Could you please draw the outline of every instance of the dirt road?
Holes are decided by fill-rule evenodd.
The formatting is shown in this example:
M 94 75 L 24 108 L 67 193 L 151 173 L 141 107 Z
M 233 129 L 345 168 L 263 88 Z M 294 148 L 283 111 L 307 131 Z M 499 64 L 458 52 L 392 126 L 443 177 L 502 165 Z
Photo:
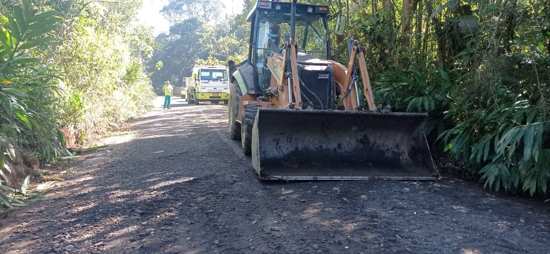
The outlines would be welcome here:
M 536 202 L 506 197 L 498 197 L 483 191 L 476 184 L 453 180 L 434 182 L 335 182 L 263 183 L 256 180 L 248 160 L 242 154 L 237 144 L 226 137 L 226 107 L 216 105 L 188 106 L 177 100 L 175 107 L 169 111 L 156 110 L 131 123 L 133 132 L 110 140 L 113 144 L 95 153 L 83 156 L 76 164 L 66 182 L 57 185 L 43 200 L 16 211 L 0 222 L 0 252 L 5 253 L 473 253 L 548 253 L 550 249 L 550 207 Z

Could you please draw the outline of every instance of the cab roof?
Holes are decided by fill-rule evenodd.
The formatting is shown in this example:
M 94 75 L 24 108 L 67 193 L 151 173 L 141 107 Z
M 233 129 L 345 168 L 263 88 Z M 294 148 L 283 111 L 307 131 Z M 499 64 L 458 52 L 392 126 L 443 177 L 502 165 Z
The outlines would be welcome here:
M 196 66 L 192 69 L 198 69 L 196 70 L 202 69 L 206 70 L 211 69 L 217 70 L 218 69 L 226 69 L 226 66 L 220 65 L 198 65 L 200 66 Z
M 252 21 L 258 11 L 265 11 L 285 13 L 291 14 L 291 9 L 292 3 L 288 2 L 281 2 L 274 0 L 273 1 L 269 0 L 258 0 L 255 6 L 248 15 L 247 20 Z M 321 5 L 303 4 L 298 3 L 296 7 L 296 13 L 299 14 L 322 15 L 327 16 L 329 13 L 329 7 L 325 5 Z

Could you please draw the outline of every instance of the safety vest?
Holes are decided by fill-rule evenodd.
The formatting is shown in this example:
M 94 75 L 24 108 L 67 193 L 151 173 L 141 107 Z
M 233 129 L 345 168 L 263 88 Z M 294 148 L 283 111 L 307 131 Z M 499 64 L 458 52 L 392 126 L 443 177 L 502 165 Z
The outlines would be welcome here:
M 165 96 L 172 96 L 173 88 L 171 85 L 164 85 L 163 90 Z

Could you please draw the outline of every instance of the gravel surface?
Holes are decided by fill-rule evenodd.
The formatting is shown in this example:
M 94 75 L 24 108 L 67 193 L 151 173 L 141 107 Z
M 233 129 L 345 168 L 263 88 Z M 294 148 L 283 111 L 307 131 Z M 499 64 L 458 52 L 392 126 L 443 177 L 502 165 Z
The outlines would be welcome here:
M 0 253 L 462 253 L 466 254 L 503 253 L 550 253 L 550 207 L 539 202 L 516 198 L 496 196 L 483 191 L 478 184 L 454 180 L 444 180 L 436 182 L 386 182 L 382 181 L 336 182 L 262 183 L 255 178 L 248 159 L 242 155 L 239 144 L 226 138 L 226 107 L 219 105 L 188 106 L 177 100 L 173 109 L 168 111 L 158 109 L 131 123 L 131 132 L 108 139 L 110 146 L 80 158 L 66 181 L 56 184 L 43 200 L 15 211 L 0 221 Z

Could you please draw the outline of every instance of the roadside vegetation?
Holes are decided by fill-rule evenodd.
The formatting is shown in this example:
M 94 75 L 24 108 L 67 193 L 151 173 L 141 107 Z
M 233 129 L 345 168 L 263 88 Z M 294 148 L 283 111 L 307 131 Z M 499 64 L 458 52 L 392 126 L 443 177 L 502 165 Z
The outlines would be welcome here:
M 154 94 L 148 77 L 144 71 L 144 63 L 152 54 L 154 41 L 150 30 L 135 25 L 134 20 L 141 2 L 132 0 L 115 2 L 28 0 L 0 0 L 0 206 L 7 207 L 17 204 L 26 192 L 30 177 L 41 164 L 54 162 L 61 156 L 69 155 L 65 145 L 73 146 L 84 144 L 93 137 L 104 133 L 146 110 Z
M 550 114 L 550 2 L 546 0 L 521 1 L 479 0 L 400 0 L 344 1 L 329 1 L 334 18 L 330 24 L 334 32 L 333 45 L 346 45 L 345 39 L 352 38 L 359 40 L 367 49 L 367 61 L 376 92 L 378 103 L 391 106 L 394 111 L 429 112 L 432 117 L 432 140 L 437 148 L 455 160 L 461 169 L 481 179 L 488 189 L 516 193 L 525 192 L 531 195 L 547 193 L 550 180 Z M 346 58 L 346 49 L 341 47 L 336 50 L 335 58 L 342 60 Z

